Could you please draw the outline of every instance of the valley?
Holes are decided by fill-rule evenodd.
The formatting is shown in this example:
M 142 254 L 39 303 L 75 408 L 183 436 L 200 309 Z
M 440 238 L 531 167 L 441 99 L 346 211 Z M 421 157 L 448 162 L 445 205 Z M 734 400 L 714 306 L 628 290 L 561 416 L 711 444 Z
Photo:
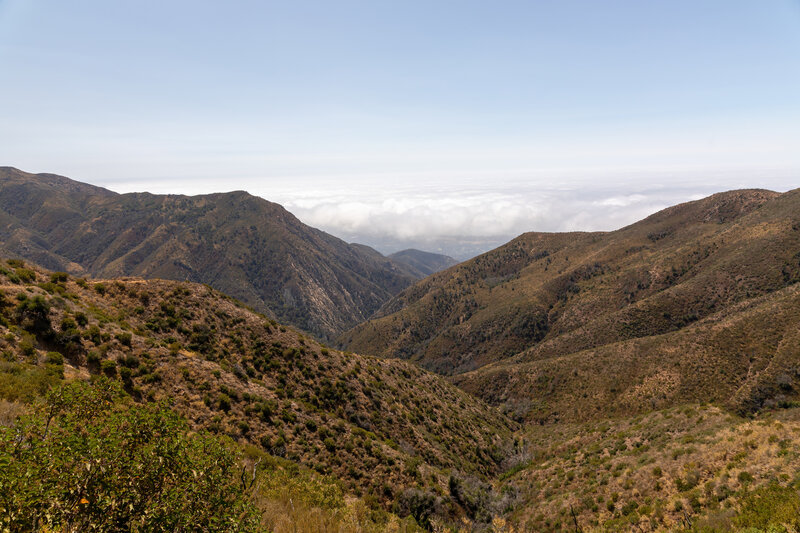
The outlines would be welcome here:
M 800 283 L 800 191 L 738 190 L 671 207 L 614 232 L 528 233 L 464 263 L 413 249 L 386 257 L 366 246 L 346 243 L 303 224 L 276 204 L 239 192 L 191 197 L 115 193 L 50 174 L 35 175 L 4 167 L 0 173 L 0 488 L 25 486 L 12 464 L 26 465 L 13 431 L 46 412 L 74 386 L 92 391 L 116 390 L 108 408 L 136 418 L 139 409 L 163 409 L 186 425 L 178 435 L 219 442 L 236 468 L 220 477 L 236 489 L 242 529 L 276 531 L 793 531 L 800 527 Z M 53 495 L 53 506 L 33 499 L 0 498 L 0 510 L 25 507 L 31 516 L 80 516 L 66 495 Z M 100 517 L 108 501 L 86 494 L 86 504 Z M 78 423 L 64 402 L 58 428 Z M 24 512 L 11 530 L 24 530 Z

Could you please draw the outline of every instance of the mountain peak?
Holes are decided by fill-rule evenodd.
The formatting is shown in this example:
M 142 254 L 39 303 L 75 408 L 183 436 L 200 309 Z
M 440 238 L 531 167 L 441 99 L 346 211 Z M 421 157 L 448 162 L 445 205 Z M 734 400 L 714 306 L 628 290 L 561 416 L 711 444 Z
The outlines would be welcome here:
M 766 202 L 778 197 L 780 193 L 763 189 L 740 189 L 717 193 L 698 200 L 682 203 L 662 210 L 644 219 L 642 223 L 662 221 L 668 219 L 672 219 L 676 222 L 683 223 L 697 222 L 712 223 L 723 223 L 733 220 L 749 213 L 758 208 Z
M 6 227 L 0 231 L 0 249 L 9 254 L 28 258 L 47 268 L 104 277 L 135 276 L 207 283 L 237 298 L 256 309 L 327 339 L 367 318 L 388 299 L 416 278 L 383 259 L 375 258 L 333 236 L 304 224 L 280 205 L 242 191 L 193 196 L 140 193 L 119 194 L 52 174 L 30 174 L 11 168 L 0 170 L 0 217 L 6 218 Z

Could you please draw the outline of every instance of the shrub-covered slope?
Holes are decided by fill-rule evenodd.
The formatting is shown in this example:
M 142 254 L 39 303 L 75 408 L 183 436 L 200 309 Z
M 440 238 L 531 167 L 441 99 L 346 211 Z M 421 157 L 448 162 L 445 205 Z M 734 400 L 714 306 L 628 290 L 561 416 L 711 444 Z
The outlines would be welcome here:
M 522 531 L 579 531 L 592 532 L 673 531 L 716 533 L 735 531 L 755 533 L 796 531 L 800 524 L 800 447 L 797 436 L 800 431 L 800 409 L 796 408 L 762 413 L 757 419 L 742 419 L 713 406 L 696 404 L 655 411 L 632 418 L 616 418 L 580 424 L 534 425 L 524 431 L 530 445 L 530 460 L 502 478 L 503 491 L 520 494 L 519 502 L 508 518 Z
M 346 346 L 361 352 L 412 359 L 430 369 L 455 375 L 455 383 L 493 403 L 504 403 L 521 415 L 538 419 L 587 418 L 612 413 L 636 412 L 686 401 L 713 399 L 738 409 L 749 409 L 794 393 L 800 356 L 796 351 L 798 318 L 797 283 L 800 279 L 800 189 L 781 194 L 764 191 L 733 191 L 669 208 L 633 225 L 610 233 L 526 234 L 500 248 L 444 271 L 407 289 L 385 305 L 376 317 L 341 336 Z
M 674 332 L 612 343 L 562 356 L 541 358 L 534 350 L 453 378 L 458 385 L 494 404 L 503 404 L 508 411 L 535 420 L 588 420 L 644 412 L 657 408 L 689 402 L 712 401 L 740 413 L 751 412 L 796 400 L 800 389 L 800 284 L 795 284 L 780 291 L 745 301 Z
M 275 531 L 416 531 L 415 523 L 439 531 L 734 531 L 781 531 L 780 526 L 798 527 L 800 449 L 795 444 L 800 425 L 793 399 L 794 376 L 764 383 L 783 396 L 770 396 L 755 420 L 747 420 L 710 405 L 685 405 L 652 411 L 653 389 L 639 389 L 643 404 L 620 408 L 616 414 L 640 408 L 651 412 L 634 417 L 608 417 L 603 409 L 588 412 L 592 421 L 533 424 L 520 428 L 493 409 L 436 376 L 397 360 L 386 360 L 335 351 L 246 308 L 206 286 L 179 282 L 133 279 L 89 281 L 10 260 L 0 266 L 0 487 L 0 506 L 13 510 L 0 520 L 14 520 L 12 530 L 26 530 L 30 524 L 124 530 L 136 521 L 146 527 L 181 523 L 192 529 L 217 520 L 216 529 Z M 797 286 L 738 305 L 753 326 L 768 327 L 757 316 L 766 306 L 795 301 Z M 717 329 L 726 343 L 743 341 L 725 316 L 711 316 L 693 327 Z M 227 513 L 191 513 L 207 492 L 217 505 L 234 504 Z M 771 376 L 771 363 L 754 358 L 749 367 L 751 376 Z M 103 379 L 115 380 L 128 397 L 109 401 Z M 58 388 L 64 382 L 95 381 L 96 392 Z M 589 408 L 595 399 L 581 393 L 559 401 Z M 577 386 L 577 380 L 563 386 L 551 379 L 555 396 Z M 790 348 L 799 344 L 766 332 L 771 341 Z M 131 476 L 125 465 L 143 462 L 142 476 Z M 626 369 L 606 368 L 595 373 L 619 377 Z M 36 400 L 50 390 L 49 403 L 37 406 Z M 137 485 L 135 496 L 116 487 Z M 163 462 L 144 461 L 154 454 L 163 456 Z M 193 468 L 201 478 L 186 478 Z
M 120 194 L 51 174 L 30 174 L 8 167 L 0 167 L 0 247 L 4 253 L 26 258 L 51 269 L 98 277 L 135 276 L 207 283 L 261 311 L 326 339 L 368 318 L 380 305 L 415 279 L 396 264 L 367 247 L 349 245 L 335 237 L 305 225 L 280 206 L 241 191 L 198 196 L 156 195 L 145 193 Z
M 532 348 L 538 358 L 564 355 L 614 342 L 672 332 L 737 302 L 783 288 L 800 280 L 800 190 L 779 195 L 768 191 L 749 190 L 724 193 L 664 210 L 628 227 L 609 233 L 525 234 L 495 250 L 434 275 L 406 289 L 382 308 L 374 318 L 340 337 L 344 345 L 359 352 L 413 359 L 429 369 L 448 374 L 465 372 Z
M 3 292 L 0 350 L 3 356 L 0 395 L 7 400 L 23 400 L 38 395 L 56 381 L 58 372 L 79 380 L 98 373 L 119 379 L 130 394 L 141 401 L 169 399 L 175 409 L 186 417 L 191 427 L 208 429 L 340 480 L 348 491 L 366 496 L 376 504 L 397 505 L 408 514 L 420 502 L 444 516 L 460 514 L 458 504 L 448 497 L 447 481 L 456 471 L 483 479 L 499 473 L 512 450 L 512 423 L 497 411 L 432 374 L 401 361 L 379 359 L 330 350 L 306 336 L 247 309 L 205 285 L 158 280 L 126 279 L 90 282 L 60 273 L 49 273 L 13 260 L 0 267 L 0 288 Z

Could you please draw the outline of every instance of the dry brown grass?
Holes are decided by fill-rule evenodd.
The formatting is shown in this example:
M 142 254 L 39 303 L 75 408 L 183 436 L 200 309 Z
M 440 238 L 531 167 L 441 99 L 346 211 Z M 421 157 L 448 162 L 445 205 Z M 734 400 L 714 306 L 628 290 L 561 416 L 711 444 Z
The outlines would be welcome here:
M 10 402 L 0 398 L 0 425 L 5 426 L 11 426 L 16 419 L 26 411 L 24 404 L 17 402 Z
M 582 425 L 566 424 L 530 429 L 527 434 L 532 446 L 532 462 L 502 483 L 524 494 L 524 500 L 512 514 L 512 521 L 525 530 L 547 531 L 573 527 L 570 508 L 575 511 L 583 531 L 629 531 L 638 527 L 645 531 L 671 531 L 710 517 L 719 522 L 727 519 L 728 528 L 733 528 L 731 518 L 736 515 L 741 498 L 751 489 L 773 482 L 785 484 L 796 481 L 800 465 L 800 408 L 768 412 L 755 419 L 739 419 L 714 406 L 687 405 L 636 417 Z

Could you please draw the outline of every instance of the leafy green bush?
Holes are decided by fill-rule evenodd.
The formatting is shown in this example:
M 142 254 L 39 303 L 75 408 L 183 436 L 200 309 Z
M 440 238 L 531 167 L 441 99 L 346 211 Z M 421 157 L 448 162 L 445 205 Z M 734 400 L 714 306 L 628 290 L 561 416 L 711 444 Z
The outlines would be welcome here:
M 58 352 L 51 351 L 47 352 L 45 362 L 47 364 L 60 365 L 64 365 L 64 359 L 62 354 Z
M 124 346 L 130 347 L 132 342 L 132 334 L 127 332 L 121 332 L 123 333 L 119 333 L 115 336 L 118 341 Z
M 417 523 L 426 528 L 431 528 L 430 518 L 439 513 L 442 505 L 441 498 L 432 493 L 414 488 L 409 488 L 400 493 L 394 505 L 394 512 L 402 517 L 413 516 Z
M 13 531 L 46 530 L 94 531 L 255 531 L 255 515 L 237 476 L 236 458 L 220 440 L 204 434 L 190 434 L 184 419 L 162 405 L 152 404 L 140 406 L 126 402 L 117 384 L 103 378 L 93 386 L 82 383 L 73 383 L 54 390 L 33 414 L 22 417 L 13 427 L 0 427 L 0 529 Z
M 36 366 L 28 364 L 2 361 L 0 365 L 0 398 L 10 401 L 20 401 L 29 402 L 43 395 L 52 387 L 58 384 L 62 377 L 62 368 L 55 366 Z
M 85 313 L 81 312 L 77 312 L 75 315 L 75 320 L 78 326 L 83 327 L 87 326 L 88 324 L 88 318 Z
M 109 360 L 104 360 L 100 362 L 100 367 L 102 372 L 109 376 L 113 376 L 116 375 L 116 371 L 117 365 L 115 361 Z
M 21 281 L 27 283 L 34 282 L 36 279 L 36 274 L 34 270 L 23 268 L 19 268 L 16 270 L 16 274 Z
M 747 493 L 741 502 L 740 512 L 733 522 L 742 528 L 755 528 L 759 530 L 778 531 L 785 531 L 786 525 L 795 531 L 800 525 L 800 494 L 796 488 L 782 486 L 776 483 L 772 483 Z
M 50 275 L 50 281 L 54 283 L 63 283 L 69 280 L 69 275 L 65 272 L 52 272 Z
M 226 394 L 222 393 L 218 396 L 218 400 L 217 404 L 219 409 L 223 411 L 228 412 L 231 407 L 231 398 Z
M 20 300 L 16 308 L 16 316 L 21 326 L 25 329 L 34 333 L 46 333 L 50 332 L 52 327 L 49 317 L 50 306 L 43 296 L 37 295 L 32 298 Z

